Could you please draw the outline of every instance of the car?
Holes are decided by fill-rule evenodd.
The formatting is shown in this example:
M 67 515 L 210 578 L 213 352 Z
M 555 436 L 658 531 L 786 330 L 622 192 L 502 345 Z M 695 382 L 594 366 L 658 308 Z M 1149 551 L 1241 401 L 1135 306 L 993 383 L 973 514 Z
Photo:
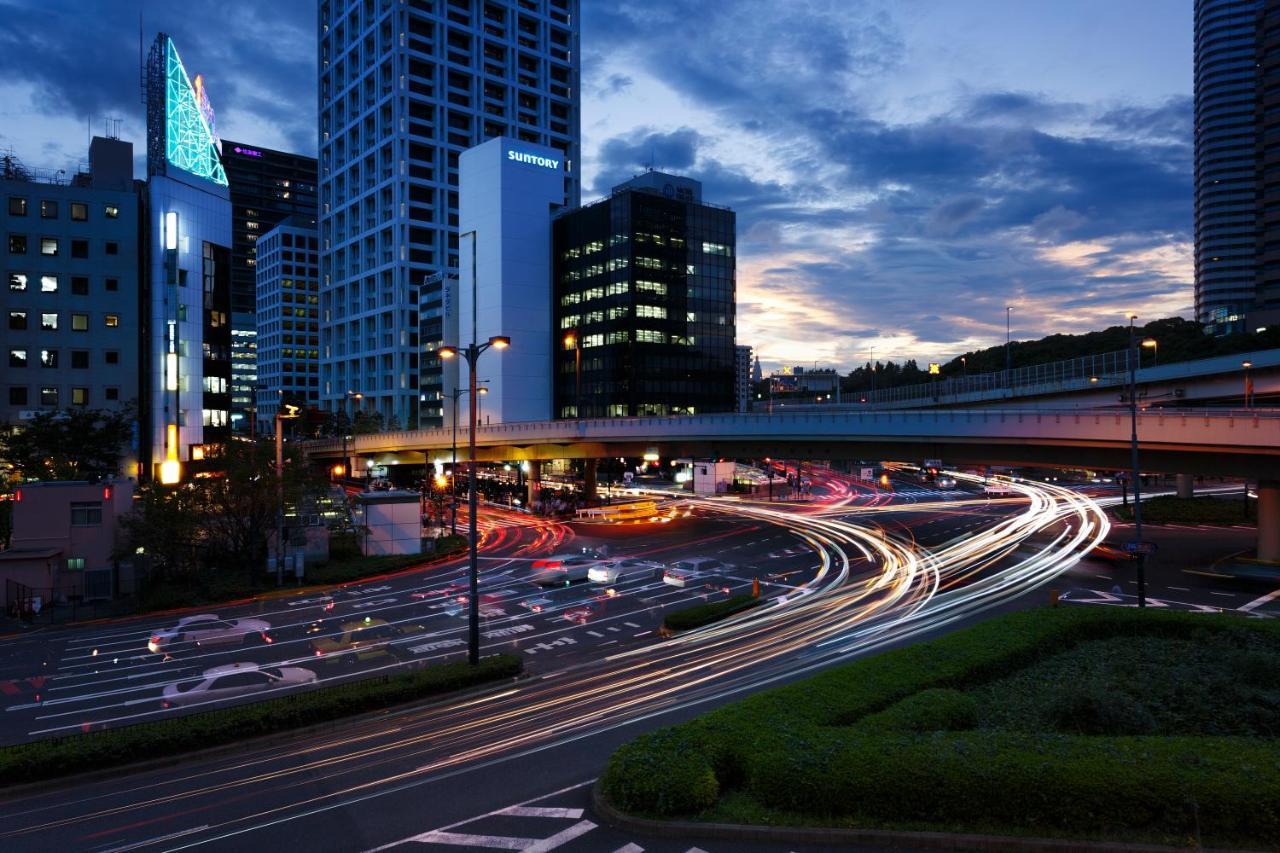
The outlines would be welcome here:
M 992 481 L 983 486 L 983 492 L 988 495 L 1018 495 L 1017 491 L 1010 486 L 1007 482 L 999 481 Z
M 539 595 L 524 599 L 520 602 L 520 606 L 523 607 L 533 613 L 540 613 L 544 610 L 554 605 L 552 599 Z
M 945 490 L 952 490 L 957 488 L 957 481 L 952 477 L 945 475 L 940 475 L 936 480 L 935 484 L 938 489 Z
M 325 660 L 353 664 L 359 660 L 385 656 L 390 656 L 398 659 L 406 657 L 404 645 L 426 630 L 422 625 L 389 623 L 381 619 L 366 617 L 361 620 L 342 623 L 336 631 L 328 636 L 312 639 L 311 645 L 314 656 Z
M 263 666 L 254 663 L 244 662 L 214 667 L 204 671 L 200 677 L 169 684 L 164 687 L 161 704 L 164 709 L 234 698 L 259 692 L 313 684 L 317 681 L 317 674 L 307 668 Z
M 580 606 L 567 609 L 562 615 L 565 620 L 579 624 L 585 624 L 597 614 L 597 610 L 589 606 Z
M 599 563 L 599 558 L 580 553 L 558 555 L 534 560 L 532 566 L 534 574 L 533 581 L 542 586 L 561 586 L 588 579 L 589 570 Z
M 639 578 L 646 579 L 660 579 L 665 568 L 661 563 L 634 558 L 624 558 L 594 565 L 588 571 L 588 580 L 594 583 L 612 585 L 627 580 Z
M 478 612 L 482 618 L 498 618 L 506 615 L 505 610 L 501 607 L 502 597 L 489 593 L 480 594 Z M 450 616 L 469 616 L 469 595 L 457 595 L 442 606 L 443 612 Z
M 686 560 L 677 561 L 665 569 L 662 579 L 664 583 L 674 586 L 683 588 L 691 586 L 709 584 L 716 580 L 719 574 L 730 567 L 719 560 L 711 558 L 691 558 Z
M 1114 562 L 1127 562 L 1133 560 L 1135 555 L 1131 554 L 1125 550 L 1124 543 L 1113 541 L 1106 541 L 1098 543 L 1090 553 L 1092 556 L 1107 560 Z
M 264 620 L 251 618 L 224 620 L 213 614 L 202 614 L 182 618 L 173 627 L 156 631 L 151 634 L 147 645 L 148 651 L 169 655 L 175 652 L 222 646 L 269 644 L 274 641 L 269 632 L 270 624 Z

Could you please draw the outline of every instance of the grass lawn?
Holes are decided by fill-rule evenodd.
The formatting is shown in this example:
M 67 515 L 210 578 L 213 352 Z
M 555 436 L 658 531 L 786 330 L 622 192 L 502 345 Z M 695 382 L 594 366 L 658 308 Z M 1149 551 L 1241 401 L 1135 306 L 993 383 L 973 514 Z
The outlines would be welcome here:
M 1144 500 L 1142 504 L 1143 523 L 1159 524 L 1174 523 L 1190 523 L 1214 525 L 1236 525 L 1256 523 L 1256 500 L 1250 499 L 1247 518 L 1244 509 L 1242 495 L 1231 497 L 1205 497 L 1182 498 L 1167 495 Z M 1133 520 L 1132 507 L 1116 506 L 1110 510 L 1114 517 L 1121 521 L 1129 522 Z
M 1011 613 L 932 641 L 889 651 L 732 704 L 683 724 L 641 736 L 614 753 L 601 780 L 602 794 L 618 810 L 642 816 L 737 823 L 990 833 L 994 834 L 1280 849 L 1280 624 L 1241 617 L 1095 607 L 1061 608 Z

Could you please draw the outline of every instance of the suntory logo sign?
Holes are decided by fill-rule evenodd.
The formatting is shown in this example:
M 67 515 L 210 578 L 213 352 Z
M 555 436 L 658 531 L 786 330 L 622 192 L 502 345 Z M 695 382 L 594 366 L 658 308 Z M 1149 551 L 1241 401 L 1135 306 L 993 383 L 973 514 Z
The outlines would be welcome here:
M 552 159 L 539 155 L 513 150 L 507 150 L 507 157 L 508 160 L 534 165 L 553 170 L 558 169 L 561 161 L 557 159 Z

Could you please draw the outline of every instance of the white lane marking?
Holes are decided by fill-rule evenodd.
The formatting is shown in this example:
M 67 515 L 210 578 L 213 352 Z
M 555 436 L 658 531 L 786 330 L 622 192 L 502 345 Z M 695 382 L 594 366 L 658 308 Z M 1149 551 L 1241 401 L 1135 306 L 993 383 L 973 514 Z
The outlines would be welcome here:
M 1210 591 L 1210 593 L 1215 595 L 1229 597 L 1235 597 L 1235 593 L 1224 592 L 1214 591 Z
M 150 845 L 160 843 L 196 833 L 209 829 L 208 824 L 187 829 L 122 846 L 115 847 L 98 853 L 122 853 Z
M 599 638 L 605 637 L 603 636 L 605 635 L 593 630 L 588 630 L 587 633 L 592 636 Z
M 525 853 L 545 853 L 563 845 L 576 838 L 596 828 L 596 824 L 587 820 L 583 820 L 578 823 L 556 834 L 549 838 L 524 848 Z
M 432 831 L 405 840 L 411 842 L 469 847 L 481 847 L 514 850 L 527 850 L 537 843 L 537 839 L 515 837 Z
M 503 808 L 491 813 L 493 815 L 502 815 L 536 817 L 581 819 L 585 810 L 578 808 L 569 808 L 526 806 L 519 805 Z
M 691 847 L 684 853 L 707 853 L 707 851 L 697 847 Z
M 429 835 L 433 833 L 442 833 L 479 820 L 497 813 L 496 811 L 481 815 L 467 818 L 420 835 L 403 838 L 365 851 L 365 853 L 377 853 L 404 844 L 420 840 L 423 835 Z M 595 782 L 594 778 L 583 782 L 568 786 L 550 793 L 537 795 L 506 808 L 521 807 L 540 800 L 549 799 L 571 791 L 577 790 Z
M 644 849 L 636 844 L 632 843 L 628 843 L 614 852 L 615 853 L 643 853 Z
M 627 621 L 623 623 L 623 624 L 629 627 L 634 628 L 638 628 L 643 627 L 633 622 Z
M 1189 592 L 1191 589 L 1182 587 L 1175 586 L 1169 586 L 1168 589 L 1175 590 L 1181 592 Z
M 1242 612 L 1250 612 L 1274 600 L 1280 596 L 1280 588 L 1253 600 L 1237 609 Z

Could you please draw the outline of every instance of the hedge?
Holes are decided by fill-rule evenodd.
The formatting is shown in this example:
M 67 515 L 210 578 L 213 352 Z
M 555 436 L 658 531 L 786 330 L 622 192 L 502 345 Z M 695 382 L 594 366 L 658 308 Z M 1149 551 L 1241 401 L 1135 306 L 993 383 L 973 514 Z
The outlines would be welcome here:
M 497 655 L 483 658 L 477 667 L 461 662 L 434 665 L 406 673 L 375 677 L 245 705 L 167 718 L 158 721 L 0 748 L 0 787 L 25 783 L 104 768 L 114 768 L 145 758 L 169 756 L 346 717 L 518 675 L 522 669 L 522 659 L 511 655 Z
M 939 639 L 883 653 L 738 702 L 681 725 L 641 736 L 614 753 L 600 781 L 603 797 L 622 811 L 654 817 L 682 815 L 724 820 L 714 810 L 726 795 L 741 807 L 734 814 L 821 824 L 1145 838 L 1210 843 L 1251 843 L 1280 848 L 1280 744 L 1274 738 L 1099 736 L 972 730 L 977 711 L 962 690 L 1009 675 L 1030 663 L 1087 641 L 1127 636 L 1194 638 L 1201 632 L 1261 631 L 1280 638 L 1280 624 L 1226 616 L 1100 608 L 1048 609 L 1007 614 Z M 667 767 L 680 768 L 660 785 L 652 783 Z
M 672 632 L 684 631 L 703 626 L 746 610 L 762 603 L 763 599 L 748 595 L 737 595 L 721 601 L 689 607 L 667 613 L 664 617 L 664 627 Z

